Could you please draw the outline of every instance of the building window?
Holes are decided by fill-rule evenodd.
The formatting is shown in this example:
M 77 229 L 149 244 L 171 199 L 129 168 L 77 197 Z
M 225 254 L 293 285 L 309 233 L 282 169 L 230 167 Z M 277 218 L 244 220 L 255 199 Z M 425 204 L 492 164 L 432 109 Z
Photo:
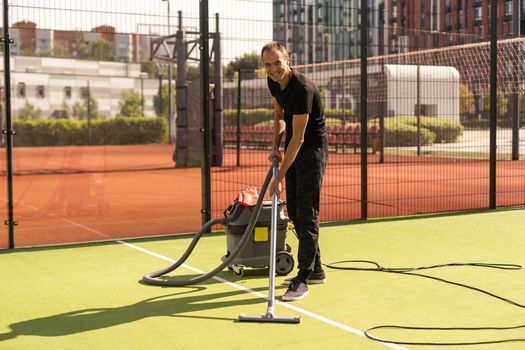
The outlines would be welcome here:
M 17 97 L 24 98 L 26 97 L 26 87 L 25 83 L 21 82 L 17 84 Z
M 475 10 L 475 16 L 474 21 L 478 23 L 480 23 L 482 19 L 482 7 L 476 7 Z
M 507 18 L 511 18 L 512 16 L 512 12 L 514 5 L 512 2 L 513 1 L 509 1 L 505 2 L 505 17 Z
M 448 12 L 445 16 L 445 25 L 447 30 L 451 30 L 451 14 L 449 13 Z
M 509 16 L 509 17 L 513 15 L 513 2 L 511 1 L 506 1 L 505 4 L 505 16 Z
M 37 85 L 36 88 L 36 94 L 37 98 L 44 98 L 45 96 L 45 87 L 42 85 Z
M 125 43 L 118 43 L 117 46 L 117 56 L 120 58 L 128 58 L 129 56 L 129 44 Z
M 46 51 L 51 49 L 51 47 L 50 40 L 46 39 L 39 39 L 38 41 L 38 45 L 37 50 L 42 51 Z
M 81 87 L 80 90 L 80 97 L 83 99 L 87 99 L 88 97 L 88 91 L 87 87 Z
M 67 99 L 71 99 L 72 97 L 72 88 L 70 86 L 66 86 L 65 88 L 64 86 L 64 97 Z

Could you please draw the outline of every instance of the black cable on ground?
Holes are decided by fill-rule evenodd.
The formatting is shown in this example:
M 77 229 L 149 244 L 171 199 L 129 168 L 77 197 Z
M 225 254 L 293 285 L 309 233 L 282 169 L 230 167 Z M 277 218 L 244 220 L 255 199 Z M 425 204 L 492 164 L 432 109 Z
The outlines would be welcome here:
M 387 268 L 382 266 L 376 262 L 367 260 L 346 260 L 323 265 L 328 268 L 342 270 L 363 271 L 380 272 L 416 276 L 426 278 L 472 290 L 482 293 L 520 308 L 525 308 L 525 305 L 516 302 L 479 288 L 436 277 L 413 272 L 418 271 L 446 267 L 460 267 L 469 266 L 496 269 L 509 270 L 517 270 L 522 269 L 521 265 L 514 264 L 486 263 L 455 263 L 409 268 Z M 525 324 L 523 325 L 504 327 L 423 327 L 392 325 L 385 325 L 377 326 L 367 329 L 364 333 L 369 339 L 380 342 L 385 343 L 404 345 L 422 345 L 443 346 L 476 345 L 493 344 L 525 341 L 525 338 L 515 338 L 474 342 L 427 342 L 395 341 L 376 337 L 370 334 L 373 331 L 383 329 L 395 329 L 421 331 L 459 331 L 506 330 L 525 328 Z M 358 267 L 342 266 L 340 265 L 358 263 L 371 265 L 371 267 Z

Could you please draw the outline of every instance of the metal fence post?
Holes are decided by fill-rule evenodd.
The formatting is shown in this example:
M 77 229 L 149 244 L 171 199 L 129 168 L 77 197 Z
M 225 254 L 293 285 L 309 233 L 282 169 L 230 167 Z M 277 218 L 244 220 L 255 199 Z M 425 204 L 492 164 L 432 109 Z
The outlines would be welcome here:
M 237 72 L 238 72 L 237 94 L 237 113 L 236 124 L 237 128 L 236 131 L 236 165 L 240 167 L 240 141 L 241 129 L 240 127 L 241 113 L 241 70 L 240 67 Z
M 14 42 L 9 36 L 8 1 L 3 1 L 3 19 L 4 35 L 2 39 L 4 51 L 4 70 L 5 92 L 5 110 L 6 118 L 5 129 L 1 130 L 5 138 L 6 151 L 6 169 L 7 191 L 7 207 L 8 217 L 3 223 L 8 226 L 8 243 L 9 249 L 14 249 L 14 226 L 18 224 L 14 219 L 13 192 L 12 154 L 13 146 L 13 135 L 16 133 L 12 130 L 11 123 L 11 98 L 10 93 L 11 89 L 10 84 L 11 79 L 10 70 L 10 45 Z
M 211 166 L 210 119 L 210 106 L 209 101 L 210 97 L 209 84 L 209 31 L 208 4 L 208 0 L 200 0 L 200 47 L 201 81 L 203 124 L 201 129 L 203 138 L 203 151 L 202 174 L 202 220 L 203 224 L 207 222 L 211 219 Z
M 361 0 L 361 43 L 360 47 L 361 71 L 360 77 L 361 85 L 360 90 L 361 96 L 360 100 L 361 128 L 361 219 L 365 221 L 368 217 L 368 193 L 367 156 L 368 110 L 367 105 L 368 95 L 367 62 L 368 52 L 367 54 L 368 40 L 368 0 Z
M 497 6 L 498 0 L 491 0 L 490 35 L 491 35 L 490 50 L 490 147 L 490 174 L 489 205 L 490 209 L 496 209 L 496 164 L 497 156 L 496 152 L 497 142 L 497 66 Z
M 90 83 L 91 82 L 87 81 L 87 130 L 88 136 L 87 134 L 88 140 L 88 145 L 91 145 L 91 100 L 90 87 Z

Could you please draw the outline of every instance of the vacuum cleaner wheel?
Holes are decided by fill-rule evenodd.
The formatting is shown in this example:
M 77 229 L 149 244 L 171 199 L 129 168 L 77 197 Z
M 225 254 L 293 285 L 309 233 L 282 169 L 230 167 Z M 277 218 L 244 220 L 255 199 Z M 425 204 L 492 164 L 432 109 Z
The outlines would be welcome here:
M 287 275 L 293 270 L 295 262 L 292 254 L 286 251 L 281 251 L 276 254 L 276 262 L 275 260 L 276 265 L 275 266 L 276 274 L 281 276 L 286 275 Z

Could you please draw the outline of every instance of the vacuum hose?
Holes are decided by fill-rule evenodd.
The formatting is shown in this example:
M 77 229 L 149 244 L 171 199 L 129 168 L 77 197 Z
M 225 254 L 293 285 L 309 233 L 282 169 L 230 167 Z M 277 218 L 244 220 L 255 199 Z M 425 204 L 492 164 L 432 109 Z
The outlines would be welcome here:
M 225 258 L 223 262 L 213 270 L 199 276 L 186 280 L 175 280 L 157 279 L 161 276 L 173 271 L 182 265 L 191 254 L 202 235 L 210 230 L 213 225 L 220 224 L 227 225 L 226 218 L 214 219 L 207 222 L 195 235 L 193 239 L 181 258 L 172 265 L 167 268 L 144 275 L 142 281 L 149 284 L 161 286 L 184 286 L 198 283 L 208 279 L 216 275 L 229 265 L 244 247 L 250 237 L 258 218 L 267 188 L 273 175 L 273 167 L 278 166 L 278 161 L 273 161 L 270 169 L 263 184 L 251 218 L 241 239 L 229 256 Z

